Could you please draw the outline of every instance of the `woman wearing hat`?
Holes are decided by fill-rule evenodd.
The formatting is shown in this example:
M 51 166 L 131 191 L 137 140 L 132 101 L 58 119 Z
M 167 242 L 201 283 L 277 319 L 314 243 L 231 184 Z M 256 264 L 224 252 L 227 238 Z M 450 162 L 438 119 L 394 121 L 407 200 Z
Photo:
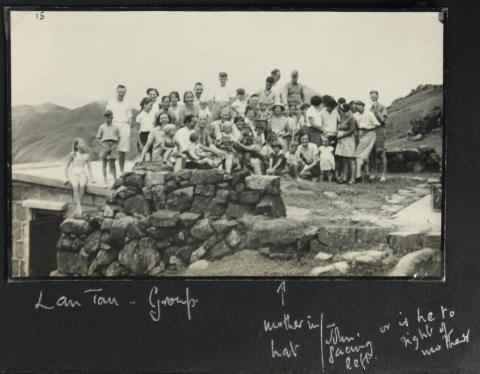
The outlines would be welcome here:
M 362 178 L 362 168 L 363 170 L 363 174 L 367 179 L 369 176 L 369 169 L 368 160 L 374 146 L 376 139 L 376 134 L 374 130 L 380 126 L 380 124 L 373 113 L 370 111 L 365 111 L 365 104 L 360 101 L 355 101 L 356 113 L 353 115 L 357 123 L 358 131 L 358 144 L 355 151 L 356 167 L 356 179 Z
M 272 107 L 273 114 L 269 121 L 269 127 L 270 135 L 275 137 L 282 147 L 285 153 L 288 149 L 288 140 L 291 134 L 288 118 L 283 115 L 285 108 L 282 103 L 276 102 Z

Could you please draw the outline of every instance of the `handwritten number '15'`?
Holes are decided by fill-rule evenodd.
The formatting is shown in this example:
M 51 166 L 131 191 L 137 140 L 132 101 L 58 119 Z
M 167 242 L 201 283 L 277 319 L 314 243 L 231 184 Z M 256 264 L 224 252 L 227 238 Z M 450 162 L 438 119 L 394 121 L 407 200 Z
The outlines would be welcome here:
M 44 20 L 45 18 L 44 11 L 40 11 L 42 12 L 36 12 L 35 15 L 37 20 Z

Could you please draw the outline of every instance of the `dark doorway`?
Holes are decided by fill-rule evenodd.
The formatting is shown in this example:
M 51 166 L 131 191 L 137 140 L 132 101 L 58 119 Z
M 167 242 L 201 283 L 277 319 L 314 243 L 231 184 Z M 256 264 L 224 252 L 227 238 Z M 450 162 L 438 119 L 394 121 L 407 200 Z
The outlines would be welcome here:
M 62 212 L 52 211 L 32 210 L 32 219 L 29 223 L 29 243 L 30 249 L 29 257 L 30 277 L 48 277 L 50 273 L 57 268 L 56 257 L 56 244 L 60 235 L 60 225 L 64 219 Z

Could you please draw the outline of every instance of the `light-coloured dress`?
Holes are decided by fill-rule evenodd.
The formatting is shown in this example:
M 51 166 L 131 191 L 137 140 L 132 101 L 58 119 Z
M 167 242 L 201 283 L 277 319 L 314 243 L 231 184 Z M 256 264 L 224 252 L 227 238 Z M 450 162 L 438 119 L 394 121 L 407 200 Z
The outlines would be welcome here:
M 323 146 L 323 145 L 319 147 L 319 157 L 320 169 L 322 172 L 325 171 L 335 170 L 335 161 L 333 153 L 334 149 L 332 146 Z

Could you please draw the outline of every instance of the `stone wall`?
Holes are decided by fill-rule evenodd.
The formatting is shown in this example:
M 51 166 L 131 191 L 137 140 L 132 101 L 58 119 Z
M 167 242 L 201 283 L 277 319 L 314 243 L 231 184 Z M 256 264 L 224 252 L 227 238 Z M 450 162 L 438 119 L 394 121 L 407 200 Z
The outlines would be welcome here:
M 61 225 L 62 234 L 58 241 L 57 263 L 58 267 L 55 275 L 98 276 L 159 276 L 167 269 L 184 266 L 204 258 L 216 260 L 247 246 L 252 249 L 265 246 L 268 240 L 251 228 L 252 222 L 258 222 L 257 229 L 270 222 L 281 221 L 287 214 L 281 195 L 279 177 L 251 175 L 247 172 L 241 171 L 228 176 L 219 170 L 184 170 L 177 172 L 156 171 L 154 163 L 124 174 L 116 181 L 113 194 L 107 201 L 102 212 L 87 215 L 81 218 L 67 219 Z M 299 242 L 309 235 L 307 230 L 300 225 L 289 223 L 278 232 L 279 224 L 276 231 L 286 245 L 291 245 L 292 241 Z
M 11 246 L 11 276 L 16 277 L 29 276 L 28 262 L 29 250 L 29 223 L 31 219 L 31 208 L 24 206 L 25 200 L 36 200 L 48 202 L 61 202 L 65 203 L 65 212 L 68 211 L 69 206 L 72 202 L 72 194 L 71 189 L 64 185 L 59 181 L 27 175 L 14 174 L 12 178 L 11 193 L 12 193 L 11 228 L 12 239 Z M 86 192 L 85 201 L 86 208 L 104 205 L 106 201 L 106 197 L 93 191 Z

